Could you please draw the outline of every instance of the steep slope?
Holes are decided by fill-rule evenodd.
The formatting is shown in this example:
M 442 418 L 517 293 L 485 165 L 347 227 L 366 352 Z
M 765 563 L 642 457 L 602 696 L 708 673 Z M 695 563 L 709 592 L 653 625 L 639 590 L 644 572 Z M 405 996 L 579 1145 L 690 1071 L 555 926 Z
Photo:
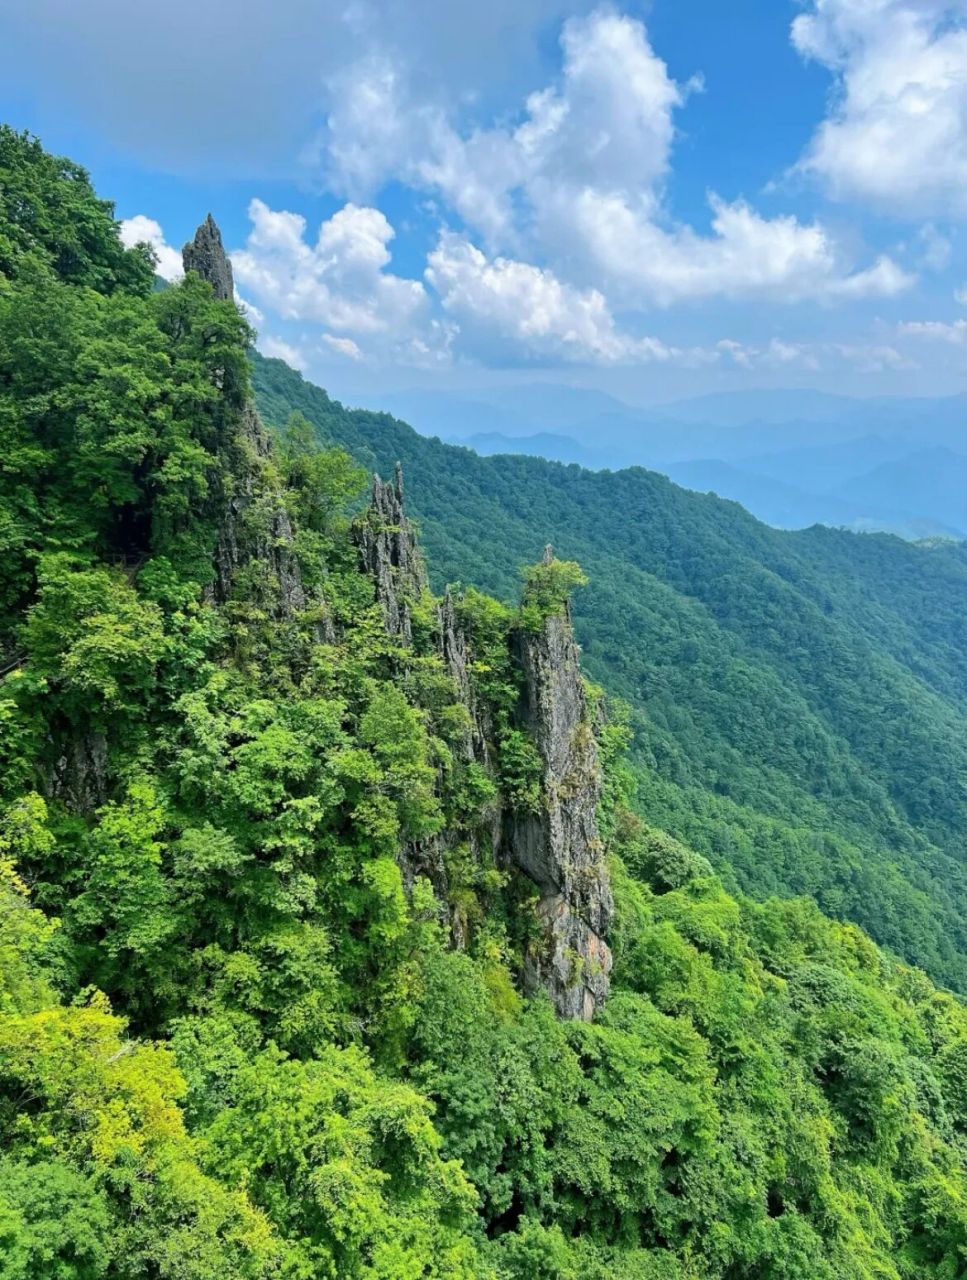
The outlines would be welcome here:
M 955 1280 L 967 1264 L 967 1015 L 962 1004 L 805 901 L 754 903 L 729 896 L 703 859 L 634 815 L 620 723 L 580 676 L 567 599 L 584 575 L 549 551 L 526 571 L 517 609 L 470 590 L 432 597 L 398 474 L 371 487 L 345 451 L 318 449 L 299 420 L 272 442 L 248 396 L 245 326 L 231 301 L 229 268 L 210 219 L 186 249 L 187 280 L 152 294 L 149 253 L 122 250 L 113 218 L 80 171 L 0 127 L 0 193 L 11 193 L 0 242 L 16 249 L 0 265 L 0 527 L 5 535 L 0 620 L 7 656 L 0 698 L 0 1272 L 11 1280 L 860 1280 Z
M 827 911 L 860 922 L 872 935 L 958 989 L 967 990 L 967 873 L 965 869 L 967 746 L 967 550 L 960 546 L 909 545 L 889 536 L 858 536 L 821 528 L 786 534 L 765 527 L 734 504 L 680 490 L 662 477 L 640 470 L 592 473 L 527 457 L 483 457 L 424 437 L 385 415 L 345 410 L 281 363 L 255 358 L 255 391 L 268 422 L 284 423 L 293 409 L 305 415 L 322 436 L 383 469 L 399 458 L 412 474 L 411 497 L 438 581 L 473 581 L 507 599 L 517 591 L 517 566 L 549 538 L 563 556 L 581 561 L 592 583 L 575 601 L 575 622 L 587 667 L 606 688 L 631 704 L 641 803 L 649 818 L 697 847 L 748 893 L 811 893 Z

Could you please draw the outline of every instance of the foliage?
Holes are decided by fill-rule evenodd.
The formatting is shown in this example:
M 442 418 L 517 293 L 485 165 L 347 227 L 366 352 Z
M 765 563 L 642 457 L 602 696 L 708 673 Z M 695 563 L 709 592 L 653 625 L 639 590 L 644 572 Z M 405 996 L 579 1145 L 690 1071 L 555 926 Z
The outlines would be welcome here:
M 538 751 L 512 714 L 521 694 L 510 633 L 560 616 L 581 572 L 569 561 L 529 569 L 520 611 L 467 588 L 450 600 L 467 643 L 464 697 L 434 635 L 437 600 L 418 601 L 412 647 L 389 634 L 351 537 L 364 448 L 317 451 L 298 417 L 274 450 L 257 435 L 246 400 L 247 327 L 197 277 L 156 294 L 124 280 L 114 220 L 75 168 L 4 132 L 0 190 L 22 194 L 0 210 L 0 425 L 7 448 L 0 497 L 5 553 L 0 630 L 8 650 L 0 711 L 0 1280 L 421 1280 L 953 1280 L 967 1269 L 967 1014 L 961 1002 L 807 900 L 736 895 L 682 835 L 672 794 L 695 797 L 699 836 L 729 803 L 758 823 L 775 810 L 777 865 L 810 814 L 838 823 L 834 852 L 874 850 L 891 830 L 910 859 L 920 852 L 903 795 L 862 834 L 885 784 L 860 766 L 876 742 L 835 744 L 786 670 L 807 722 L 767 772 L 760 759 L 789 723 L 729 725 L 752 764 L 725 746 L 725 723 L 742 700 L 720 697 L 708 618 L 653 578 L 656 616 L 697 619 L 688 713 L 708 711 L 709 748 L 656 731 L 623 763 L 629 728 L 594 688 L 604 782 L 600 814 L 616 897 L 612 998 L 592 1024 L 560 1022 L 546 1000 L 520 994 L 519 903 L 496 851 L 498 805 L 545 806 Z M 792 786 L 793 762 L 807 746 L 840 769 L 820 798 Z M 923 711 L 923 672 L 903 681 L 868 639 L 875 688 L 907 691 L 906 708 Z M 739 686 L 780 680 L 736 642 L 724 667 Z M 230 589 L 212 568 L 225 548 L 225 512 L 241 508 Z M 498 520 L 491 533 L 498 569 L 528 536 Z M 279 544 L 299 562 L 303 595 L 284 605 Z M 929 679 L 954 681 L 956 659 L 925 643 Z M 550 483 L 533 485 L 534 519 L 549 518 Z M 329 426 L 357 422 L 315 392 Z M 487 768 L 465 750 L 472 735 L 486 735 Z M 723 788 L 702 788 L 721 748 Z M 948 822 L 942 780 L 929 822 Z M 452 556 L 470 533 L 455 510 Z M 904 903 L 900 877 L 883 891 Z M 625 648 L 629 683 L 642 673 Z
M 810 894 L 830 914 L 860 923 L 876 940 L 959 991 L 967 991 L 967 881 L 962 853 L 967 821 L 967 637 L 959 604 L 967 587 L 967 548 L 964 544 L 918 545 L 885 535 L 859 535 L 820 527 L 796 533 L 770 530 L 733 503 L 684 490 L 648 471 L 594 472 L 523 456 L 484 456 L 422 436 L 387 415 L 344 408 L 282 363 L 253 354 L 253 385 L 266 420 L 281 426 L 295 410 L 314 425 L 321 441 L 349 450 L 365 466 L 386 471 L 400 458 L 435 582 L 470 581 L 510 602 L 519 590 L 519 568 L 549 540 L 564 560 L 579 561 L 590 583 L 573 598 L 574 623 L 588 673 L 629 706 L 637 807 L 651 823 L 709 859 L 731 887 L 757 896 Z

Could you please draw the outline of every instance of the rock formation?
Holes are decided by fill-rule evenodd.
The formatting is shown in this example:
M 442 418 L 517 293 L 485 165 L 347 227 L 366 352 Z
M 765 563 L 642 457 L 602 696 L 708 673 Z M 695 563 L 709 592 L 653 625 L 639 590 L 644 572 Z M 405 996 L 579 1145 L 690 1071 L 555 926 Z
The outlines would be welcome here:
M 293 532 L 281 493 L 273 492 L 264 482 L 264 472 L 271 450 L 268 434 L 250 398 L 236 411 L 229 411 L 228 424 L 220 450 L 223 474 L 213 485 L 218 528 L 214 557 L 215 577 L 209 592 L 217 602 L 229 599 L 239 567 L 253 561 L 269 567 L 272 581 L 267 603 L 276 617 L 285 618 L 306 607 L 306 597 L 293 547 Z M 233 274 L 217 225 L 210 214 L 182 250 L 185 272 L 193 271 L 211 284 L 215 298 L 234 301 Z
M 539 889 L 542 936 L 525 961 L 524 981 L 530 991 L 546 989 L 561 1016 L 589 1020 L 607 996 L 612 958 L 605 939 L 614 907 L 596 819 L 601 786 L 595 737 L 584 689 L 569 611 L 546 617 L 537 633 L 519 627 L 510 636 L 512 656 L 521 676 L 521 693 L 515 721 L 534 743 L 541 759 L 542 803 L 538 813 L 494 806 L 493 823 L 468 837 L 472 851 L 487 844 L 505 866 L 525 875 Z M 371 505 L 353 529 L 362 571 L 371 577 L 388 633 L 408 647 L 413 643 L 411 605 L 426 590 L 426 579 L 412 526 L 405 514 L 402 472 L 398 463 L 393 485 L 374 475 Z M 492 726 L 481 723 L 474 694 L 469 646 L 458 620 L 454 599 L 448 590 L 438 610 L 439 650 L 459 701 L 468 711 L 468 728 L 462 745 L 463 755 L 493 773 L 490 745 Z M 443 834 L 400 851 L 400 863 L 407 888 L 418 874 L 429 878 L 442 902 L 447 899 L 446 855 L 448 836 Z M 450 918 L 451 932 L 458 947 L 467 941 L 462 921 Z
M 506 855 L 539 887 L 541 897 L 539 910 L 544 933 L 542 942 L 527 959 L 524 979 L 530 988 L 545 987 L 562 1016 L 589 1018 L 607 995 L 612 956 L 604 938 L 610 925 L 613 903 L 597 822 L 600 782 L 596 742 L 580 672 L 579 653 L 566 607 L 564 612 L 546 618 L 537 634 L 521 629 L 513 633 L 514 648 L 524 679 L 518 719 L 536 744 L 542 763 L 542 809 L 537 813 L 515 811 L 508 818 Z
M 405 514 L 402 468 L 397 462 L 393 485 L 374 475 L 370 508 L 354 527 L 354 537 L 359 551 L 360 569 L 374 579 L 376 599 L 381 608 L 388 633 L 408 645 L 412 642 L 412 623 L 411 606 L 423 593 L 427 585 L 423 563 L 416 545 L 415 533 Z
M 211 284 L 215 297 L 223 300 L 234 299 L 233 274 L 231 264 L 224 250 L 220 231 L 210 213 L 204 222 L 198 227 L 193 240 L 185 244 L 182 251 L 182 257 L 185 273 L 193 271 Z

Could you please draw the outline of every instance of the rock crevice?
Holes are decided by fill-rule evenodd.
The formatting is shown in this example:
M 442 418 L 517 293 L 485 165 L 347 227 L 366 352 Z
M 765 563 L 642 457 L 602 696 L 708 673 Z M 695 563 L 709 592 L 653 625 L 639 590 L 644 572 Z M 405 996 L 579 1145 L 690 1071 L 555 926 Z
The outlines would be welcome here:
M 531 989 L 546 988 L 561 1016 L 589 1019 L 607 996 L 612 958 L 605 939 L 611 921 L 613 902 L 597 819 L 601 783 L 596 741 L 580 670 L 578 650 L 567 608 L 561 613 L 547 617 L 536 634 L 520 628 L 513 635 L 514 654 L 524 678 L 517 718 L 538 748 L 542 769 L 541 806 L 538 812 L 513 811 L 507 825 L 507 856 L 539 887 L 542 936 L 525 961 L 525 982 Z
M 374 580 L 376 601 L 380 606 L 388 633 L 408 646 L 412 641 L 412 604 L 418 601 L 428 586 L 421 556 L 417 547 L 415 532 L 405 513 L 402 468 L 397 462 L 393 484 L 384 481 L 374 474 L 370 507 L 354 527 L 354 537 L 359 553 L 360 569 Z

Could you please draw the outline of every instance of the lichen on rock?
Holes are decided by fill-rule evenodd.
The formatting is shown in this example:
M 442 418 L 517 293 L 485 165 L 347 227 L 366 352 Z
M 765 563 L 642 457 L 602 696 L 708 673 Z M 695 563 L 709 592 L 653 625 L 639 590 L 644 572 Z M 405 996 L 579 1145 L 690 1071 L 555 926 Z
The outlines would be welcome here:
M 579 652 L 573 632 L 568 609 L 547 617 L 538 633 L 519 628 L 513 635 L 514 654 L 524 676 L 518 718 L 538 748 L 542 765 L 542 803 L 538 812 L 514 810 L 507 817 L 507 857 L 539 888 L 542 938 L 526 959 L 525 982 L 530 989 L 546 988 L 561 1016 L 589 1018 L 607 996 L 612 955 L 605 941 L 614 904 L 596 819 L 601 786 L 596 741 L 579 665 Z
M 412 605 L 427 589 L 427 579 L 413 528 L 405 513 L 402 468 L 397 462 L 393 484 L 384 481 L 374 474 L 370 507 L 355 524 L 353 533 L 359 552 L 360 569 L 374 580 L 376 600 L 382 610 L 387 632 L 408 646 L 412 641 Z

